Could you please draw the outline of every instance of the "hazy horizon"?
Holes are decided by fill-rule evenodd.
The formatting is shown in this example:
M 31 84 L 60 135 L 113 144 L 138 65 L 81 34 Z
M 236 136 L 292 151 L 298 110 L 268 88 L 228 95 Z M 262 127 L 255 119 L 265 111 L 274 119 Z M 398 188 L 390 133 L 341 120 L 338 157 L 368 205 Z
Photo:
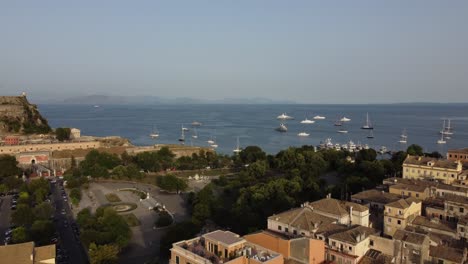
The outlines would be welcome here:
M 168 2 L 142 1 L 137 2 L 115 1 L 82 1 L 73 3 L 60 1 L 13 1 L 0 3 L 0 77 L 0 90 L 2 95 L 16 95 L 25 90 L 32 102 L 53 98 L 62 99 L 96 94 L 114 96 L 155 96 L 163 98 L 191 98 L 216 102 L 227 98 L 263 98 L 275 101 L 293 101 L 297 103 L 326 104 L 362 104 L 419 102 L 442 103 L 461 103 L 468 98 L 468 1 L 392 1 L 378 2 L 369 0 L 348 2 L 322 1 L 237 1 L 233 2 L 193 1 Z

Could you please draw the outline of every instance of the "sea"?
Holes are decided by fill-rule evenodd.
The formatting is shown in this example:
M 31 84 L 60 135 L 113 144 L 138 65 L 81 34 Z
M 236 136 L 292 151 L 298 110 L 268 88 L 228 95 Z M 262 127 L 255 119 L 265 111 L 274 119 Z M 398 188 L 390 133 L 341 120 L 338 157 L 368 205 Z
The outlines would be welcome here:
M 181 144 L 178 140 L 181 136 L 183 126 L 191 130 L 185 132 L 185 145 L 209 147 L 208 140 L 213 139 L 218 146 L 216 152 L 230 155 L 237 146 L 237 137 L 241 148 L 252 145 L 260 146 L 266 153 L 273 154 L 292 146 L 312 145 L 316 146 L 328 139 L 335 143 L 344 144 L 352 141 L 356 144 L 365 144 L 379 150 L 383 145 L 389 150 L 396 151 L 406 149 L 409 144 L 417 144 L 422 146 L 425 152 L 437 151 L 445 155 L 446 149 L 468 147 L 468 104 L 396 104 L 374 105 L 314 105 L 292 104 L 285 105 L 267 104 L 255 105 L 211 104 L 189 105 L 180 104 L 174 105 L 102 105 L 98 107 L 91 105 L 45 105 L 39 105 L 39 110 L 48 120 L 51 127 L 73 127 L 81 130 L 82 135 L 101 136 L 117 136 L 128 138 L 134 145 Z M 448 139 L 446 144 L 437 144 L 444 119 L 450 119 L 454 134 Z M 295 119 L 284 122 L 289 129 L 285 134 L 275 131 L 281 122 L 276 118 L 284 112 Z M 360 128 L 365 122 L 367 112 L 374 129 L 374 139 L 367 138 L 369 131 Z M 343 117 L 352 119 L 344 124 L 347 134 L 338 133 L 334 123 Z M 304 125 L 299 122 L 305 118 L 312 119 L 316 115 L 325 116 L 326 120 L 318 120 L 313 124 Z M 407 136 L 407 145 L 397 142 L 405 129 Z M 160 136 L 155 140 L 148 136 L 154 129 Z M 195 128 L 190 125 L 193 121 L 201 122 L 201 126 Z M 306 132 L 311 135 L 307 137 L 298 137 L 299 132 Z M 192 138 L 196 134 L 198 138 Z

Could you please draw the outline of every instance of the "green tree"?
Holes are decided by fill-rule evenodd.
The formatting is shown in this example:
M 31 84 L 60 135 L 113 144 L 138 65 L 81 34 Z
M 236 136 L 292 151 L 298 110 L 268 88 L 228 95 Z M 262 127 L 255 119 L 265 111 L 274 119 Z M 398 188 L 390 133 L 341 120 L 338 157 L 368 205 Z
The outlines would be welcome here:
M 54 234 L 55 230 L 53 223 L 49 220 L 35 220 L 31 227 L 31 235 L 33 240 L 39 245 L 45 245 L 50 244 L 50 240 L 51 240 Z
M 82 196 L 80 188 L 72 188 L 70 192 L 70 198 L 72 202 L 74 205 L 78 205 L 80 201 Z
M 156 179 L 156 185 L 162 189 L 163 189 L 170 192 L 178 192 L 186 190 L 188 186 L 187 180 L 182 178 L 179 178 L 173 175 L 168 174 L 170 175 L 161 176 L 157 176 Z
M 22 204 L 18 204 L 17 208 L 12 214 L 12 220 L 13 224 L 20 226 L 29 226 L 33 223 L 34 219 L 34 215 L 31 209 L 28 205 Z
M 0 194 L 3 193 L 9 192 L 8 191 L 8 187 L 4 184 L 0 184 Z
M 19 189 L 24 182 L 23 181 L 23 180 L 15 176 L 10 176 L 3 179 L 3 184 L 5 184 L 9 190 L 18 189 Z
M 377 154 L 377 152 L 373 149 L 361 149 L 357 154 L 356 158 L 356 162 L 358 163 L 362 161 L 372 161 L 376 160 Z
M 422 147 L 418 145 L 414 144 L 413 144 L 408 147 L 406 152 L 411 155 L 423 156 L 424 155 Z
M 2 154 L 1 156 L 0 154 L 0 169 L 1 167 L 0 174 L 0 181 L 10 176 L 16 176 L 20 174 L 20 169 L 17 167 L 18 163 L 15 157 L 14 156 Z
M 30 240 L 28 233 L 25 227 L 18 227 L 12 230 L 12 242 L 16 244 L 26 242 Z
M 88 251 L 89 253 L 90 263 L 93 264 L 111 264 L 118 263 L 118 258 L 119 248 L 115 245 L 111 244 L 105 245 L 96 245 L 95 243 L 91 243 Z
M 57 140 L 61 141 L 61 142 L 66 140 L 70 140 L 71 130 L 70 128 L 62 128 L 60 127 L 55 129 L 55 132 Z
M 53 208 L 50 203 L 44 202 L 43 202 L 39 204 L 33 209 L 34 216 L 39 220 L 48 220 L 53 214 L 54 209 Z
M 255 162 L 259 160 L 266 160 L 266 154 L 260 147 L 256 146 L 249 146 L 247 147 L 239 153 L 240 158 L 243 163 L 245 164 L 249 164 Z

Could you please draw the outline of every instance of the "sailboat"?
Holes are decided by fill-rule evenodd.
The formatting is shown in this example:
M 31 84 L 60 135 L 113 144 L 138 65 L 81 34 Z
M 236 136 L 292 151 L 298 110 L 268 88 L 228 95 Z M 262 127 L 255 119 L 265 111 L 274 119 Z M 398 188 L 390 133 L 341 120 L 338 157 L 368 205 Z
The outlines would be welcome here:
M 212 137 L 206 142 L 211 145 L 211 144 L 215 144 L 215 140 L 214 142 L 213 137 Z
M 235 152 L 236 154 L 241 152 L 239 141 L 239 137 L 237 137 L 237 145 L 235 149 L 233 150 L 234 154 Z
M 318 120 L 323 120 L 326 118 L 324 116 L 316 115 L 318 116 L 314 116 L 313 119 Z
M 276 131 L 281 132 L 287 132 L 288 129 L 287 128 L 285 124 L 283 123 L 281 123 L 279 127 L 275 129 Z
M 197 139 L 198 138 L 198 134 L 197 133 L 196 128 L 194 128 L 192 136 L 192 138 Z
M 290 120 L 294 119 L 293 117 L 286 114 L 287 113 L 282 113 L 281 115 L 277 116 L 277 119 L 282 120 Z
M 437 144 L 446 144 L 446 141 L 444 139 L 444 134 L 441 134 L 441 140 L 440 138 L 437 142 Z
M 367 138 L 372 139 L 374 138 L 373 131 L 374 130 L 370 130 L 368 136 L 367 134 Z
M 155 138 L 159 137 L 159 132 L 155 128 L 153 125 L 153 129 L 149 136 L 154 139 Z
M 445 144 L 446 142 L 444 139 L 444 135 L 446 134 L 442 133 L 441 134 L 441 140 L 440 138 L 437 142 L 437 144 Z M 445 119 L 443 122 L 443 127 L 442 131 L 444 131 L 446 129 L 445 124 Z
M 342 126 L 343 123 L 339 120 L 337 120 L 334 124 L 334 126 Z
M 181 132 L 181 136 L 178 140 L 178 141 L 183 142 L 185 142 L 185 132 L 184 134 L 185 131 L 183 126 L 182 125 Z
M 373 125 L 372 127 L 369 117 L 369 115 L 367 112 L 366 119 L 366 123 L 360 128 L 363 129 L 367 129 L 371 130 L 373 129 Z
M 182 125 L 182 130 L 185 131 L 189 131 L 189 128 L 187 128 Z
M 346 117 L 343 117 L 339 120 L 342 122 L 348 122 L 352 120 Z
M 406 130 L 405 128 L 400 136 L 399 144 L 400 143 L 405 144 L 407 143 L 407 139 Z
M 453 128 L 451 126 L 451 121 L 452 120 L 448 119 L 448 123 L 446 127 L 445 124 L 445 119 L 444 122 L 444 128 L 439 132 L 442 134 L 447 135 L 445 136 L 449 135 L 453 135 Z M 448 138 L 447 136 L 446 138 Z

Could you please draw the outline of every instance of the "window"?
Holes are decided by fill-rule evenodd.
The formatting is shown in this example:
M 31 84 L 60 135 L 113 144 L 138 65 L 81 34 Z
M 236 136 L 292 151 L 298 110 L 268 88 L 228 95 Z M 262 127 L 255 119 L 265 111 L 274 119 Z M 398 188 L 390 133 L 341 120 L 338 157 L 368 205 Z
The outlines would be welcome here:
M 400 225 L 401 225 L 401 220 L 397 220 L 397 224 Z
M 391 222 L 391 218 L 388 218 L 387 222 L 388 221 L 390 224 Z
M 409 170 L 410 169 L 406 168 L 406 172 L 409 172 Z
M 408 196 L 412 196 L 411 192 L 408 192 Z
M 293 234 L 296 235 L 297 235 L 297 230 L 293 230 Z
M 388 213 L 391 213 L 391 208 L 388 208 L 387 212 L 388 210 Z
M 370 246 L 374 246 L 374 241 L 372 240 L 370 240 Z
M 281 231 L 282 229 L 282 227 L 280 226 L 278 226 L 278 230 Z
M 336 242 L 334 241 L 332 241 L 332 246 L 336 246 Z
M 440 259 L 438 260 L 438 264 L 444 264 L 444 261 Z
M 400 209 L 398 212 L 399 215 L 403 215 L 402 211 Z
M 418 198 L 419 198 L 419 194 L 417 193 L 414 195 Z
M 453 211 L 454 207 L 453 209 L 453 206 L 449 206 L 449 210 L 452 211 Z
M 405 243 L 403 243 L 403 247 L 406 248 L 407 246 L 407 244 Z
M 461 227 L 459 228 L 460 232 L 464 232 L 465 231 L 464 227 Z
M 176 264 L 180 264 L 179 256 L 176 256 Z
M 459 210 L 460 213 L 464 213 L 464 208 L 462 207 L 460 207 Z
M 349 246 L 349 250 L 352 251 L 352 246 Z
M 288 232 L 288 228 L 286 226 L 285 231 L 286 232 Z

